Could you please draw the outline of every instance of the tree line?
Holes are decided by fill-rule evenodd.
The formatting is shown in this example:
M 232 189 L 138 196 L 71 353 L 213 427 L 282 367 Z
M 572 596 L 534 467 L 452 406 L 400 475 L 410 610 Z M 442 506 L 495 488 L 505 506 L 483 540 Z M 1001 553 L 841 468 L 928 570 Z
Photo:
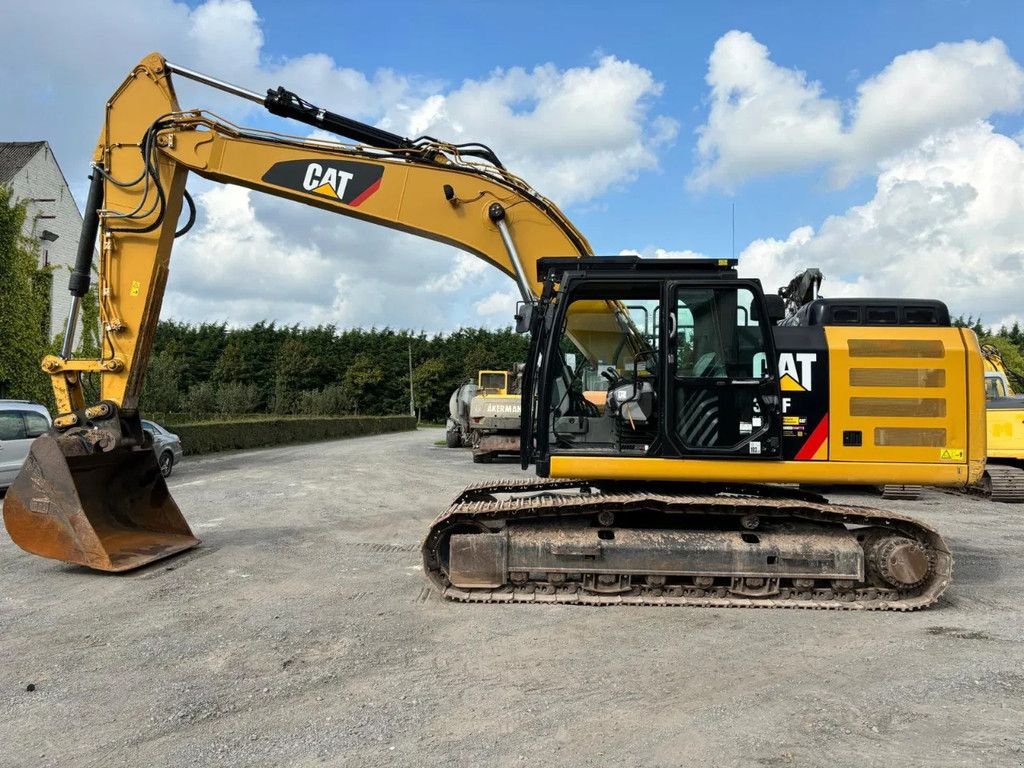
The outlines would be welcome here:
M 442 422 L 447 415 L 449 394 L 462 383 L 475 378 L 480 369 L 510 370 L 526 357 L 529 339 L 508 329 L 496 330 L 464 328 L 444 336 L 389 329 L 339 329 L 331 325 L 313 327 L 281 326 L 265 321 L 244 328 L 230 328 L 222 323 L 191 324 L 167 320 L 159 323 L 141 400 L 142 410 L 153 413 L 179 413 L 194 417 L 263 413 L 305 415 L 382 415 L 408 413 L 410 402 L 410 358 L 411 354 L 414 407 L 419 418 Z M 1009 369 L 1024 372 L 1024 333 L 1018 324 L 993 330 L 974 318 L 960 316 L 953 324 L 973 329 L 981 341 L 998 346 Z
M 167 320 L 159 322 L 140 404 L 144 411 L 154 413 L 181 413 L 196 417 L 258 413 L 309 415 L 382 415 L 410 412 L 410 357 L 414 406 L 420 418 L 439 422 L 447 416 L 449 394 L 460 384 L 475 377 L 479 369 L 508 370 L 525 359 L 529 338 L 508 330 L 461 329 L 452 333 L 431 335 L 392 329 L 339 329 L 330 325 L 313 327 L 281 326 L 265 321 L 239 329 L 216 323 L 191 324 Z
M 229 328 L 223 323 L 190 324 L 168 320 L 159 322 L 140 404 L 147 413 L 182 414 L 197 417 L 259 413 L 315 415 L 379 415 L 409 413 L 410 352 L 415 408 L 423 420 L 444 420 L 451 391 L 483 369 L 508 370 L 526 358 L 528 338 L 508 330 L 462 329 L 443 336 L 389 329 L 339 329 L 330 325 L 308 328 L 261 322 L 246 328 Z M 0 185 L 0 397 L 39 401 L 55 411 L 49 380 L 38 367 L 42 356 L 60 349 L 62 334 L 48 339 L 49 293 L 54 276 L 51 267 L 40 267 L 36 238 L 24 236 L 26 203 L 14 200 L 9 188 Z M 973 329 L 982 342 L 996 345 L 1009 369 L 1024 373 L 1024 334 L 1019 323 L 993 330 L 972 316 L 958 317 L 953 324 Z M 94 288 L 82 301 L 82 332 L 75 356 L 93 359 L 99 355 L 98 310 Z M 90 399 L 98 398 L 95 380 L 84 382 Z
M 225 324 L 160 321 L 140 404 L 145 412 L 180 413 L 195 417 L 265 413 L 305 415 L 385 415 L 409 412 L 410 353 L 415 410 L 420 419 L 442 422 L 448 413 L 448 399 L 453 390 L 483 369 L 508 370 L 525 359 L 529 339 L 510 330 L 462 329 L 448 335 L 433 335 L 388 329 L 339 329 L 330 325 L 309 328 L 262 322 L 243 328 L 228 328 Z M 1024 333 L 1018 323 L 997 329 L 984 327 L 978 319 L 960 316 L 953 324 L 973 329 L 981 341 L 998 346 L 1009 369 L 1024 372 Z
M 997 329 L 986 327 L 982 324 L 980 317 L 976 319 L 972 316 L 965 317 L 961 315 L 952 321 L 953 326 L 970 328 L 978 337 L 981 344 L 990 344 L 998 349 L 1005 365 L 1008 370 L 1019 376 L 1024 376 L 1024 333 L 1019 322 L 1014 322 L 1011 327 L 1001 326 Z M 1023 391 L 1016 394 L 1024 394 Z

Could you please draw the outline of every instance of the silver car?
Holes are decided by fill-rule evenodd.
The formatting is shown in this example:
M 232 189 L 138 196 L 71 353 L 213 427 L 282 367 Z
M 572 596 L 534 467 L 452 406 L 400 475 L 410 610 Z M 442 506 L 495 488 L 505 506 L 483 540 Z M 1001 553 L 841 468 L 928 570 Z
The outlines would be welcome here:
M 143 430 L 151 437 L 154 451 L 156 454 L 161 473 L 165 477 L 170 476 L 174 466 L 183 458 L 183 450 L 179 437 L 157 423 L 143 419 L 142 424 Z
M 35 438 L 47 432 L 50 427 L 51 419 L 47 409 L 43 406 L 29 401 L 0 399 L 0 491 L 6 490 L 13 482 L 28 455 L 30 446 Z

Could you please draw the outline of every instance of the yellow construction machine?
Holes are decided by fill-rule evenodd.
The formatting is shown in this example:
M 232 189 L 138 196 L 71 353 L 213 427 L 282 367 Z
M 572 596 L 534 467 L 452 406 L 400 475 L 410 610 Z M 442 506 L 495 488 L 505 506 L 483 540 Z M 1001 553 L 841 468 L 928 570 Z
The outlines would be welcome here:
M 1024 503 L 1024 390 L 1024 377 L 1007 367 L 998 348 L 990 343 L 981 347 L 984 361 L 987 431 L 987 461 L 984 474 L 978 486 L 980 491 L 995 501 L 1014 503 Z
M 446 424 L 446 444 L 448 448 L 471 447 L 473 463 L 485 463 L 502 454 L 519 456 L 521 449 L 520 439 L 521 427 L 521 398 L 519 393 L 522 370 L 521 364 L 515 372 L 492 370 L 479 370 L 476 382 L 465 382 L 454 391 L 449 400 L 449 414 Z
M 485 463 L 502 454 L 520 455 L 521 449 L 521 372 L 483 370 L 478 372 L 478 383 L 476 394 L 470 403 L 469 424 L 474 463 Z
M 445 597 L 465 601 L 837 608 L 910 610 L 932 604 L 950 583 L 952 557 L 938 533 L 922 522 L 886 511 L 831 504 L 820 496 L 770 484 L 907 483 L 962 486 L 982 477 L 985 454 L 983 360 L 973 332 L 952 327 L 777 326 L 785 307 L 725 259 L 655 260 L 593 255 L 587 241 L 552 202 L 504 168 L 494 152 L 479 143 L 449 144 L 430 137 L 407 139 L 316 107 L 281 87 L 259 95 L 150 55 L 135 68 L 108 102 L 95 155 L 80 252 L 70 286 L 76 302 L 87 290 L 94 244 L 98 245 L 102 358 L 73 359 L 70 334 L 61 355 L 45 358 L 60 413 L 51 432 L 38 439 L 3 508 L 12 539 L 29 552 L 106 571 L 126 571 L 198 544 L 169 492 L 139 421 L 138 397 L 152 345 L 189 173 L 452 244 L 482 258 L 514 279 L 522 296 L 516 323 L 532 337 L 523 382 L 522 465 L 535 464 L 539 479 L 509 479 L 469 486 L 431 526 L 422 547 L 426 575 Z M 189 78 L 261 104 L 273 113 L 357 142 L 344 144 L 236 127 L 202 111 L 180 109 L 171 80 Z M 100 399 L 87 401 L 81 378 L 92 373 L 100 380 Z M 607 381 L 603 404 L 594 404 L 594 374 Z

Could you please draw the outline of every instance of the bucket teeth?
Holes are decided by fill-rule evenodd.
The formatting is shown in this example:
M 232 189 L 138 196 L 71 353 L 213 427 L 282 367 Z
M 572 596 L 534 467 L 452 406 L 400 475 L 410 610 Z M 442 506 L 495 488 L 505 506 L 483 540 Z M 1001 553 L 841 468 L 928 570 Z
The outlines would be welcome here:
M 3 512 L 5 525 L 13 541 L 26 552 L 103 571 L 128 571 L 191 548 L 199 544 L 170 494 L 151 448 L 119 447 L 104 452 L 103 447 L 70 435 L 57 437 L 49 433 L 34 440 L 25 465 L 6 495 Z

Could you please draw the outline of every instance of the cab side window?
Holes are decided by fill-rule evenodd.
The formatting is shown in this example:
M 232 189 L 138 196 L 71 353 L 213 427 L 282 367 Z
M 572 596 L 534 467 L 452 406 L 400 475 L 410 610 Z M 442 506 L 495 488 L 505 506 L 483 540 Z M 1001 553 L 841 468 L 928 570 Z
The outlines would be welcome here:
M 985 378 L 986 398 L 989 399 L 994 399 L 1006 397 L 1006 392 L 1004 388 L 1002 379 L 995 377 L 989 376 Z
M 756 363 L 765 347 L 761 325 L 756 319 L 755 298 L 748 288 L 693 287 L 679 289 L 677 296 L 676 324 L 677 377 L 702 378 L 749 378 L 758 374 Z

